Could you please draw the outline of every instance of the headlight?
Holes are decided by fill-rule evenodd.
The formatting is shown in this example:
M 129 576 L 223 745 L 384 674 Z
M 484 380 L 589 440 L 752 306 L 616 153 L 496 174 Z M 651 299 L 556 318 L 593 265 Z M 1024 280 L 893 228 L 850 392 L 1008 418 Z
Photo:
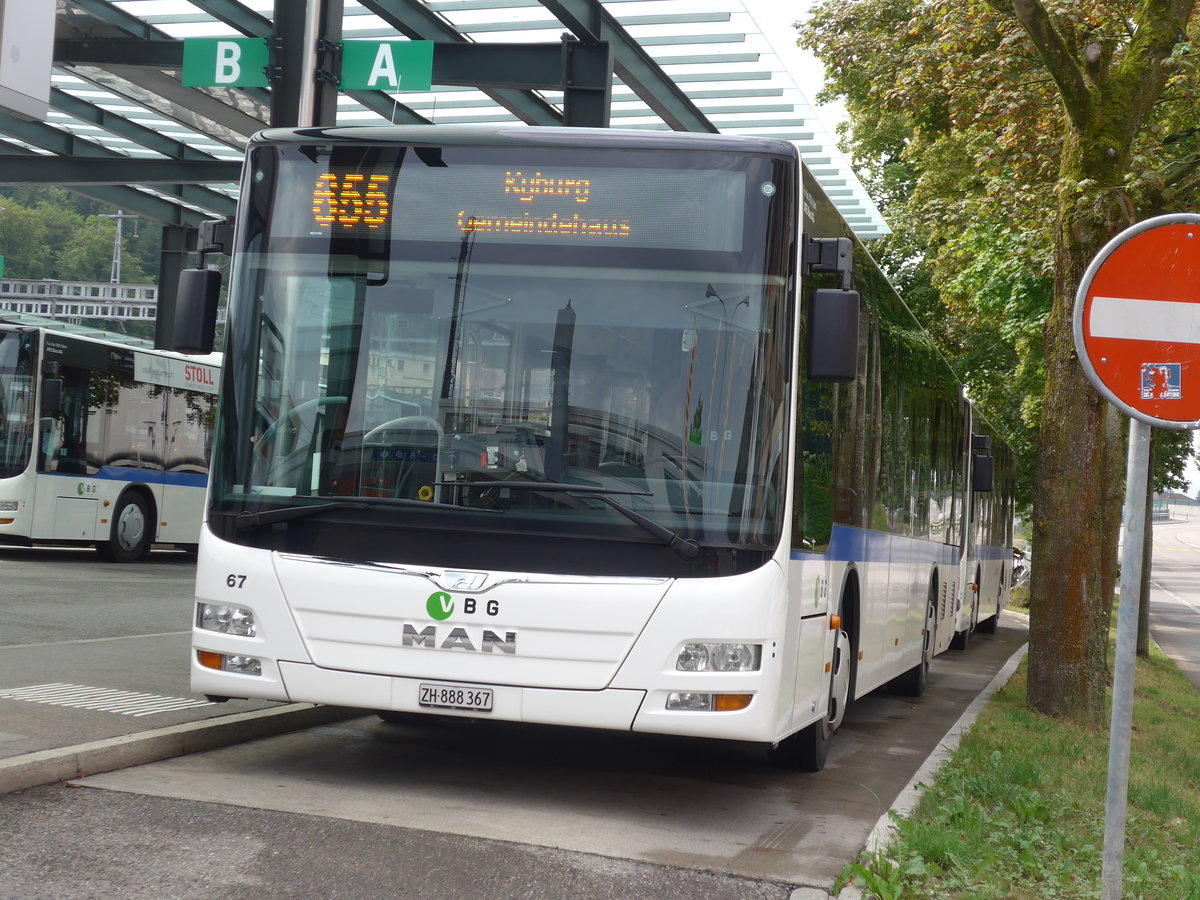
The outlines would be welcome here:
M 675 668 L 680 671 L 718 672 L 757 671 L 760 667 L 762 649 L 760 644 L 700 642 L 689 642 L 684 645 L 677 659 Z
M 14 512 L 18 510 L 19 506 L 19 501 L 15 500 L 0 500 L 0 511 L 5 512 Z
M 196 626 L 202 629 L 227 634 L 252 637 L 256 635 L 256 625 L 253 612 L 245 608 L 215 604 L 199 603 L 197 607 Z
M 684 711 L 702 711 L 733 712 L 748 708 L 753 698 L 753 694 L 723 694 L 680 692 L 669 693 L 665 706 L 667 710 Z
M 262 661 L 258 658 L 240 655 L 228 655 L 210 651 L 198 650 L 197 659 L 200 665 L 212 669 L 247 675 L 262 676 Z

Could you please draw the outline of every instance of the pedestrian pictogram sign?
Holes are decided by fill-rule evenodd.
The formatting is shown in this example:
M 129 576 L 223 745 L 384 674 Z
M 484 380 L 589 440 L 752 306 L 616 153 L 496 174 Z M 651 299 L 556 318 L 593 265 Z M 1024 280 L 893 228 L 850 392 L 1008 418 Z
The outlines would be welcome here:
M 1092 262 L 1079 285 L 1074 312 L 1075 346 L 1088 377 L 1103 395 L 1126 414 L 1156 426 L 1177 429 L 1200 428 L 1200 214 L 1177 214 L 1153 218 L 1127 229 L 1107 244 Z

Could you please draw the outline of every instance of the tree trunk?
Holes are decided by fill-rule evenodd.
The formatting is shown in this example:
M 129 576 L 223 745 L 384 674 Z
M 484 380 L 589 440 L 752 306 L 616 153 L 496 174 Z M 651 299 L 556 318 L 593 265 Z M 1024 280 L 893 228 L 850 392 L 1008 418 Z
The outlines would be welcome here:
M 1079 185 L 1089 178 L 1091 186 L 1085 199 L 1081 190 L 1059 189 L 1053 305 L 1045 327 L 1046 383 L 1035 485 L 1033 542 L 1039 562 L 1031 580 L 1031 605 L 1028 704 L 1038 712 L 1100 726 L 1106 723 L 1107 645 L 1117 573 L 1117 534 L 1120 521 L 1124 458 L 1109 407 L 1085 377 L 1075 351 L 1072 322 L 1076 291 L 1088 263 L 1111 236 L 1132 223 L 1117 167 L 1096 146 L 1096 136 L 1079 133 L 1067 125 L 1061 171 L 1063 185 Z

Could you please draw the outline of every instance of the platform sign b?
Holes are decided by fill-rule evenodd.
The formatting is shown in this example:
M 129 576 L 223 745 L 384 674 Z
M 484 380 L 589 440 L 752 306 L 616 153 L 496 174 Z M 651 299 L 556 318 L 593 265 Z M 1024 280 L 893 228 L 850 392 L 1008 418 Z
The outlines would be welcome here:
M 185 40 L 181 81 L 184 86 L 267 87 L 269 83 L 267 72 L 269 53 L 267 40 L 258 38 L 194 38 Z

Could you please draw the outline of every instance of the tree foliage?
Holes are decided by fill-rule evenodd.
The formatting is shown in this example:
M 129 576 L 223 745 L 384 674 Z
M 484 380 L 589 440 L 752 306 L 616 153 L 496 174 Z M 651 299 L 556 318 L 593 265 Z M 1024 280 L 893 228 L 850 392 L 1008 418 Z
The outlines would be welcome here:
M 1074 352 L 1071 324 L 1074 294 L 1086 264 L 1112 235 L 1138 220 L 1193 204 L 1200 182 L 1200 73 L 1193 0 L 826 0 L 801 31 L 801 42 L 816 51 L 827 67 L 830 93 L 844 98 L 854 126 L 850 147 L 897 232 L 879 254 L 894 272 L 917 263 L 925 269 L 943 313 L 924 317 L 950 345 L 973 397 L 1016 445 L 1025 475 L 1023 496 L 1033 498 L 1033 531 L 1039 557 L 1055 564 L 1038 567 L 1032 587 L 1030 703 L 1041 711 L 1102 721 L 1108 620 L 1115 572 L 1124 452 L 1120 425 L 1083 376 Z
M 21 279 L 52 279 L 105 282 L 110 280 L 117 221 L 111 217 L 116 211 L 96 202 L 76 197 L 58 188 L 25 186 L 8 190 L 0 199 L 0 255 L 5 257 L 4 276 Z M 157 273 L 161 227 L 155 223 L 140 220 L 134 226 L 126 219 L 122 234 L 121 279 L 123 283 L 153 283 Z

